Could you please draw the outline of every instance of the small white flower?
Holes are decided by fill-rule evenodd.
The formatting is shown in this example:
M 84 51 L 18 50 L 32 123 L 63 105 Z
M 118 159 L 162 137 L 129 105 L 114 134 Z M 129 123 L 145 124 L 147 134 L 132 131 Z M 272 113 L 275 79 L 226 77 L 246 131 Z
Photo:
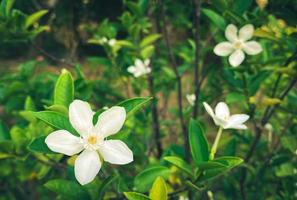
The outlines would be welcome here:
M 104 37 L 100 39 L 100 43 L 103 44 L 104 44 L 108 43 L 108 39 L 105 37 Z
M 75 161 L 74 170 L 76 178 L 80 184 L 84 185 L 92 181 L 98 173 L 101 167 L 101 159 L 112 164 L 127 164 L 133 161 L 133 154 L 126 144 L 119 140 L 106 140 L 106 137 L 117 133 L 122 127 L 126 118 L 126 112 L 123 107 L 115 106 L 103 112 L 99 115 L 97 123 L 94 126 L 92 122 L 94 113 L 91 109 L 89 103 L 79 100 L 74 100 L 69 107 L 69 119 L 71 124 L 80 135 L 79 137 L 73 135 L 66 130 L 60 130 L 52 132 L 46 137 L 45 142 L 52 151 L 70 156 L 80 153 Z
M 196 99 L 196 95 L 194 94 L 187 94 L 186 96 L 187 100 L 192 107 L 195 103 Z
M 230 116 L 230 112 L 228 107 L 225 102 L 220 102 L 216 105 L 215 109 L 215 113 L 213 110 L 206 102 L 203 102 L 203 104 L 205 108 L 208 113 L 213 119 L 216 125 L 221 127 L 224 129 L 245 129 L 248 127 L 242 123 L 246 122 L 249 118 L 249 116 L 245 114 L 235 114 Z
M 253 25 L 249 24 L 244 26 L 238 31 L 237 27 L 235 25 L 231 24 L 229 25 L 228 25 L 225 31 L 225 37 L 226 37 L 228 41 L 222 42 L 216 45 L 214 49 L 214 53 L 219 56 L 229 56 L 229 63 L 234 67 L 236 67 L 240 65 L 243 61 L 245 57 L 245 53 L 249 55 L 254 55 L 258 54 L 262 51 L 262 47 L 261 46 L 258 42 L 254 41 L 249 41 L 252 37 L 254 32 L 254 28 Z
M 111 39 L 108 41 L 108 45 L 112 47 L 116 44 L 117 40 L 115 39 Z
M 149 73 L 151 72 L 151 68 L 149 67 L 150 61 L 151 60 L 147 59 L 143 62 L 142 60 L 138 59 L 136 59 L 133 66 L 129 66 L 127 70 L 129 73 L 133 74 L 136 78 Z

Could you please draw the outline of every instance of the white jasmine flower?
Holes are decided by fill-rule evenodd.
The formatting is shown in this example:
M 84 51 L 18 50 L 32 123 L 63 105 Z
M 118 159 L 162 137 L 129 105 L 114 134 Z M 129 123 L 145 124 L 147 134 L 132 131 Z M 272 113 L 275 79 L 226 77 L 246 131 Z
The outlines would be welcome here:
M 208 113 L 213 119 L 216 125 L 221 127 L 224 129 L 245 129 L 248 127 L 242 123 L 246 122 L 249 118 L 249 116 L 245 114 L 238 114 L 230 115 L 230 112 L 228 106 L 223 102 L 219 102 L 215 108 L 215 113 L 213 110 L 206 102 L 203 102 L 203 104 L 205 108 Z
M 74 100 L 69 107 L 69 119 L 71 124 L 80 135 L 80 137 L 75 136 L 66 130 L 60 130 L 52 132 L 46 137 L 45 142 L 52 151 L 70 156 L 77 154 L 79 154 L 75 161 L 74 168 L 75 176 L 79 183 L 83 185 L 91 182 L 98 173 L 101 167 L 101 161 L 103 160 L 112 164 L 127 164 L 133 161 L 133 154 L 126 144 L 119 140 L 105 140 L 109 136 L 115 134 L 122 128 L 126 118 L 126 112 L 123 107 L 115 106 L 103 112 L 99 115 L 97 123 L 94 126 L 92 122 L 94 113 L 91 109 L 89 103 L 79 100 Z
M 262 51 L 262 47 L 261 46 L 258 42 L 254 41 L 249 41 L 252 37 L 254 32 L 254 28 L 253 25 L 249 24 L 244 26 L 238 31 L 237 27 L 235 25 L 231 24 L 229 25 L 228 25 L 225 31 L 225 37 L 226 37 L 228 41 L 222 42 L 216 45 L 214 49 L 214 53 L 219 56 L 229 56 L 229 63 L 234 67 L 236 67 L 240 65 L 243 61 L 245 57 L 245 53 L 249 55 L 254 55 L 258 54 Z
M 117 40 L 115 39 L 111 39 L 108 41 L 108 45 L 112 47 L 113 46 L 116 44 Z
M 127 70 L 129 73 L 133 74 L 136 78 L 149 73 L 151 72 L 151 68 L 149 67 L 150 61 L 151 60 L 147 59 L 143 62 L 142 60 L 138 59 L 136 59 L 133 66 L 129 66 Z
M 196 95 L 194 94 L 187 94 L 186 96 L 187 100 L 191 106 L 194 106 L 196 99 Z

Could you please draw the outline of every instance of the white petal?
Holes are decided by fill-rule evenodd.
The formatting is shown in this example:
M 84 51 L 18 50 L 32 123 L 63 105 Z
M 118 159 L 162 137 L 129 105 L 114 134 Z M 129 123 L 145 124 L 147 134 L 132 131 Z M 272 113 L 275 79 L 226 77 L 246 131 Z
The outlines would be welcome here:
M 123 164 L 127 164 L 133 161 L 133 153 L 125 143 L 119 140 L 107 140 L 106 142 L 105 140 L 102 146 L 100 146 L 99 151 L 102 156 L 104 159 L 106 161 L 113 164 L 119 164 L 119 165 Z
M 237 37 L 238 30 L 236 26 L 232 24 L 229 24 L 226 29 L 225 32 L 225 37 L 226 37 L 228 41 L 233 42 L 238 40 L 238 35 Z
M 234 49 L 232 44 L 229 42 L 222 42 L 218 44 L 217 44 L 214 49 L 214 53 L 219 56 L 227 56 L 231 54 L 235 49 Z
M 231 54 L 229 58 L 229 63 L 234 67 L 236 67 L 240 65 L 243 61 L 245 57 L 245 56 L 242 50 L 237 50 Z
M 213 109 L 209 106 L 210 105 L 205 102 L 203 102 L 203 105 L 207 112 L 211 117 L 214 117 L 215 115 Z
M 218 117 L 220 119 L 227 120 L 229 118 L 230 114 L 229 108 L 228 108 L 227 104 L 223 102 L 220 102 L 216 105 L 215 109 L 215 113 L 216 117 Z
M 228 120 L 227 127 L 233 127 L 237 125 L 241 125 L 249 119 L 249 116 L 245 114 L 235 114 L 231 116 L 230 117 Z
M 143 60 L 137 59 L 135 61 L 135 66 L 138 67 L 143 67 L 144 65 L 145 64 L 141 61 Z
M 104 138 L 110 135 L 112 135 L 118 132 L 122 127 L 125 121 L 126 117 L 126 112 L 124 108 L 119 106 L 114 106 L 109 109 L 105 111 L 99 115 L 97 125 L 96 123 L 95 129 L 97 132 L 98 133 L 104 137 Z
M 144 64 L 145 66 L 149 66 L 150 62 L 150 59 L 145 59 Z
M 239 39 L 242 41 L 246 41 L 252 38 L 254 32 L 254 28 L 252 24 L 248 24 L 244 26 L 239 30 Z
M 250 41 L 243 44 L 243 50 L 249 55 L 254 55 L 258 54 L 262 51 L 262 47 L 261 46 L 258 42 L 254 41 Z
M 236 124 L 238 125 L 229 126 L 225 126 L 224 129 L 247 129 L 247 126 L 243 124 Z
M 99 171 L 101 167 L 101 164 L 99 156 L 97 152 L 95 151 L 89 150 L 85 150 L 76 158 L 74 168 L 75 176 L 78 181 L 81 185 L 84 185 L 91 182 L 95 178 Z
M 134 74 L 136 71 L 136 67 L 134 66 L 129 66 L 127 69 L 128 72 Z
M 80 138 L 73 135 L 67 131 L 65 130 L 59 130 L 51 133 L 46 137 L 45 142 L 49 148 L 51 150 L 54 152 L 61 153 L 66 155 L 71 156 L 78 153 L 83 150 L 83 146 L 81 142 L 80 144 Z
M 92 119 L 94 114 L 90 107 L 90 105 L 86 102 L 79 100 L 75 100 L 70 104 L 69 111 L 69 118 L 71 125 L 75 128 L 77 132 L 81 134 L 81 135 L 88 134 L 92 131 L 93 127 Z

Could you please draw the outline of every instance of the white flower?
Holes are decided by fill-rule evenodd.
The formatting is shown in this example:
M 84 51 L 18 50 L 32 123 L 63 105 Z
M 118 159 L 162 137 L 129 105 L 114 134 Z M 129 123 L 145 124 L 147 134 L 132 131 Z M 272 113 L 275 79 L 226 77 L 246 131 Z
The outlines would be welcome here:
M 232 24 L 231 24 L 229 25 L 228 25 L 225 31 L 225 37 L 226 37 L 228 41 L 222 42 L 216 45 L 214 49 L 214 53 L 219 56 L 229 56 L 229 62 L 233 67 L 237 67 L 238 66 L 242 63 L 245 57 L 245 53 L 249 55 L 254 55 L 258 54 L 262 51 L 262 47 L 261 46 L 258 42 L 254 41 L 249 41 L 252 37 L 254 32 L 254 28 L 253 25 L 249 24 L 244 26 L 240 29 L 238 34 L 238 30 L 236 26 Z
M 190 105 L 193 106 L 195 104 L 196 98 L 195 94 L 187 94 L 186 97 Z
M 116 44 L 117 40 L 115 39 L 111 39 L 108 41 L 108 45 L 112 47 Z
M 83 185 L 91 182 L 98 173 L 101 167 L 101 159 L 112 164 L 127 164 L 133 161 L 133 154 L 126 144 L 119 140 L 106 140 L 106 137 L 117 133 L 122 127 L 126 118 L 126 112 L 123 107 L 115 106 L 103 112 L 99 115 L 97 123 L 94 126 L 92 122 L 94 113 L 91 109 L 89 103 L 79 100 L 74 100 L 69 107 L 69 119 L 71 124 L 80 135 L 80 137 L 75 136 L 66 130 L 60 130 L 52 132 L 46 137 L 45 142 L 52 151 L 70 156 L 80 153 L 76 159 L 74 167 L 75 176 L 79 183 Z
M 104 37 L 100 39 L 100 43 L 103 44 L 104 44 L 108 43 L 108 39 L 105 37 Z
M 129 73 L 133 74 L 136 78 L 149 73 L 151 72 L 151 68 L 149 67 L 150 61 L 151 60 L 147 59 L 143 62 L 142 60 L 138 59 L 136 59 L 134 63 L 134 66 L 129 66 L 127 70 Z
M 235 114 L 230 116 L 230 112 L 228 106 L 223 102 L 219 102 L 215 108 L 215 113 L 213 110 L 206 102 L 203 102 L 203 104 L 205 108 L 208 113 L 213 119 L 216 125 L 221 127 L 224 129 L 245 129 L 248 127 L 242 123 L 246 122 L 249 118 L 249 116 L 245 114 Z

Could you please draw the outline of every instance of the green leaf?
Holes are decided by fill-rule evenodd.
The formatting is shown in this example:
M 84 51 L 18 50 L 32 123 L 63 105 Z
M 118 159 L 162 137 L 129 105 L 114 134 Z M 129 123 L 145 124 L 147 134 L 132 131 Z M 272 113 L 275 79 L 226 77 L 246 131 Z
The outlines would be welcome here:
M 226 24 L 226 22 L 224 18 L 220 15 L 214 11 L 209 9 L 203 8 L 202 11 L 203 14 L 209 18 L 212 23 L 220 29 L 223 30 L 225 30 Z
M 193 176 L 193 174 L 191 166 L 188 164 L 182 159 L 178 157 L 174 156 L 166 156 L 168 157 L 164 157 L 163 159 L 169 162 L 177 167 L 191 176 Z
M 209 161 L 205 162 L 203 162 L 198 165 L 199 170 L 205 170 L 218 168 L 225 167 L 227 166 L 219 162 Z
M 243 161 L 243 159 L 238 157 L 228 156 L 222 156 L 224 157 L 220 157 L 214 160 L 215 162 L 219 162 L 225 165 L 230 169 L 242 163 Z
M 24 110 L 27 111 L 36 111 L 36 107 L 34 103 L 34 102 L 30 96 L 27 96 L 25 102 Z
M 7 140 L 11 139 L 10 138 L 9 130 L 5 123 L 0 119 L 0 141 Z
M 233 5 L 233 8 L 234 12 L 239 13 L 237 14 L 242 14 L 252 5 L 253 1 L 254 0 L 236 0 Z
M 156 167 L 151 167 L 144 170 L 137 175 L 134 180 L 134 185 L 137 191 L 142 192 L 147 192 L 151 187 L 155 179 L 159 176 L 164 177 L 162 178 L 166 179 L 168 178 L 170 174 L 170 170 L 166 167 L 162 166 L 154 166 Z
M 208 161 L 209 157 L 208 143 L 205 137 L 202 129 L 199 123 L 192 119 L 191 119 L 190 123 L 189 134 L 189 140 L 192 157 L 197 166 L 201 163 L 205 161 Z
M 37 12 L 36 12 L 31 15 L 27 17 L 26 16 L 25 27 L 27 28 L 33 25 L 38 22 L 39 19 L 43 16 L 48 13 L 48 10 L 41 10 Z
M 59 113 L 51 111 L 42 111 L 40 112 L 32 112 L 33 116 L 43 121 L 49 125 L 54 127 L 60 130 L 66 130 L 75 135 L 79 135 L 71 125 L 68 118 L 65 116 Z
M 124 192 L 125 197 L 129 200 L 149 200 L 151 199 L 147 196 L 143 194 L 135 192 Z
M 30 144 L 28 145 L 28 149 L 31 151 L 41 153 L 55 153 L 51 151 L 46 144 L 45 141 L 46 136 L 41 136 L 39 137 L 38 137 L 32 140 Z
M 205 169 L 202 176 L 200 177 L 199 181 L 203 181 L 211 179 L 216 177 L 225 173 L 236 166 L 237 166 L 243 162 L 243 159 L 237 157 L 225 156 L 224 157 L 220 157 L 212 161 L 206 162 L 211 165 L 213 166 L 211 167 L 205 168 Z
M 140 109 L 146 104 L 153 99 L 151 98 L 153 97 L 135 97 L 137 98 L 132 98 L 119 103 L 118 106 L 121 106 L 125 108 L 128 117 L 132 115 Z
M 84 200 L 90 200 L 91 198 L 87 190 L 77 183 L 72 181 L 65 180 L 59 179 L 54 179 L 56 180 L 51 180 L 44 184 L 45 187 L 54 192 L 58 194 L 67 199 Z
M 74 97 L 74 83 L 73 79 L 71 75 L 67 70 L 63 69 L 61 74 L 59 77 L 55 86 L 54 97 L 54 104 L 57 105 L 62 105 L 68 108 L 70 103 L 73 101 Z
M 57 112 L 67 117 L 68 115 L 68 110 L 65 106 L 61 105 L 53 105 L 51 106 L 46 106 L 45 109 L 48 109 L 46 110 Z
M 104 195 L 105 192 L 109 185 L 110 186 L 116 179 L 117 181 L 118 176 L 110 176 L 104 180 L 100 186 L 98 194 L 99 198 L 97 199 L 100 199 L 98 200 L 103 199 Z
M 143 48 L 153 43 L 158 40 L 161 36 L 160 34 L 152 34 L 148 36 L 143 39 L 142 40 L 140 44 L 140 47 Z
M 142 49 L 140 53 L 142 58 L 145 59 L 149 58 L 153 55 L 155 48 L 153 45 L 148 45 L 150 46 L 146 46 L 146 47 Z
M 150 192 L 150 198 L 153 200 L 167 200 L 167 189 L 166 184 L 163 178 L 161 177 L 157 177 L 154 183 L 153 184 L 153 185 Z

